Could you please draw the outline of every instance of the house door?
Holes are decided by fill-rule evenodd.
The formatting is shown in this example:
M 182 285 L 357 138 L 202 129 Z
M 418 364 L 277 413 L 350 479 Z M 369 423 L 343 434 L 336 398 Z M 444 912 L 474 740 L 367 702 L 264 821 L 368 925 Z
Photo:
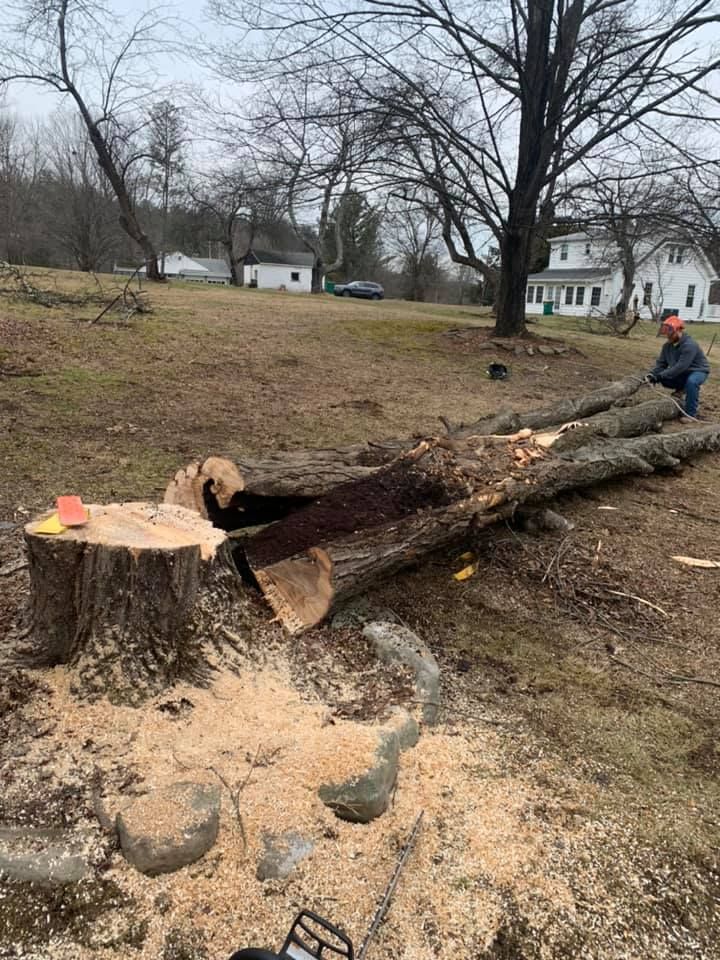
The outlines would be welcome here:
M 561 286 L 558 285 L 554 287 L 554 310 L 557 311 L 559 310 L 561 301 Z

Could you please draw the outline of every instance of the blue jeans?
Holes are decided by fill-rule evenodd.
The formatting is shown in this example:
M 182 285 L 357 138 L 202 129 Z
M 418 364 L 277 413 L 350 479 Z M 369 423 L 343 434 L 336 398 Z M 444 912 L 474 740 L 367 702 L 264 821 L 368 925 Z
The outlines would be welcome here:
M 698 408 L 700 389 L 701 385 L 706 381 L 709 373 L 702 371 L 693 371 L 687 374 L 684 374 L 676 378 L 662 381 L 663 386 L 671 389 L 685 392 L 685 398 L 684 409 L 687 415 L 692 416 L 696 416 Z

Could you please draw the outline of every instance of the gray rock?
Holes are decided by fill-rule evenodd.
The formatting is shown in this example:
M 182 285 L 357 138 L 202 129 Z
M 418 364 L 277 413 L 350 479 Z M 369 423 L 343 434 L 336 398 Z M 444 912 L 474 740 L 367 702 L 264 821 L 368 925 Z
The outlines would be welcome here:
M 199 859 L 214 845 L 219 827 L 220 795 L 218 786 L 188 782 L 180 782 L 141 797 L 127 809 L 117 815 L 117 827 L 122 851 L 126 859 L 141 872 L 150 876 L 174 871 Z
M 395 622 L 396 618 L 392 612 L 386 609 L 375 607 L 365 597 L 358 597 L 351 600 L 341 607 L 332 618 L 331 625 L 332 629 L 355 628 L 361 628 L 368 622 L 379 620 Z
M 397 776 L 399 761 L 399 739 L 396 731 L 381 731 L 373 765 L 366 771 L 341 784 L 322 784 L 318 791 L 321 800 L 327 806 L 341 819 L 353 822 L 367 823 L 381 815 L 387 808 Z
M 0 831 L 0 875 L 7 879 L 34 883 L 41 887 L 50 888 L 79 882 L 92 875 L 93 871 L 86 848 L 88 841 L 69 829 L 38 829 L 18 827 L 2 827 Z
M 315 846 L 312 842 L 293 832 L 278 835 L 267 833 L 263 834 L 264 853 L 258 864 L 256 874 L 258 880 L 263 881 L 270 879 L 284 879 L 288 877 L 298 863 L 313 852 Z
M 406 710 L 399 707 L 394 707 L 392 713 L 392 717 L 387 726 L 397 734 L 400 752 L 404 752 L 417 744 L 420 736 L 419 726 L 415 718 Z
M 378 657 L 386 662 L 397 661 L 411 668 L 414 672 L 417 697 L 422 706 L 422 721 L 430 726 L 436 723 L 439 706 L 440 686 L 440 673 L 438 664 L 433 655 L 414 632 L 403 626 L 385 621 L 377 621 L 369 624 L 363 629 L 363 635 L 373 641 Z

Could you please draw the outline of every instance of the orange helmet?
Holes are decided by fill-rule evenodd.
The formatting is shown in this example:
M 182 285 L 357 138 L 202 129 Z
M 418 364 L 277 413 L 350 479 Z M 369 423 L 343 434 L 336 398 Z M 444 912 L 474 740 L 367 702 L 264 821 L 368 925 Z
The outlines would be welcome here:
M 678 315 L 671 315 L 664 320 L 661 326 L 660 331 L 661 334 L 666 335 L 684 330 L 685 324 L 683 320 Z

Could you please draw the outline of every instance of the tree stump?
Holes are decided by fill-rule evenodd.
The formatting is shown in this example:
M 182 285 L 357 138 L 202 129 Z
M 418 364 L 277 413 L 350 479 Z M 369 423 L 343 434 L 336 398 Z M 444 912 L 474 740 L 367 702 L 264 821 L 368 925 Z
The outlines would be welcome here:
M 31 583 L 30 617 L 31 641 L 28 657 L 35 666 L 69 664 L 73 669 L 75 691 L 91 698 L 106 695 L 114 702 L 137 704 L 182 679 L 200 683 L 210 674 L 208 655 L 219 646 L 217 625 L 242 622 L 247 608 L 243 585 L 235 567 L 225 534 L 195 513 L 176 505 L 141 503 L 89 505 L 90 520 L 82 526 L 68 528 L 59 535 L 43 535 L 36 532 L 44 516 L 25 527 Z

